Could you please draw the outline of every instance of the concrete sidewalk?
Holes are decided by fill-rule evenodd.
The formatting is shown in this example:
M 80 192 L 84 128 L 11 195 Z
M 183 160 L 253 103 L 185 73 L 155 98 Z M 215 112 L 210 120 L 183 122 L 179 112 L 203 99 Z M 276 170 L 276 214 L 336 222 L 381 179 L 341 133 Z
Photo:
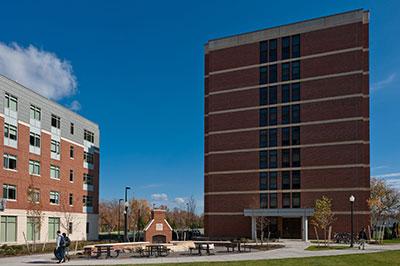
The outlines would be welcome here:
M 400 250 L 400 244 L 390 245 L 367 245 L 365 250 L 358 250 L 358 248 L 340 250 L 318 251 L 305 251 L 304 249 L 308 247 L 311 244 L 300 241 L 288 241 L 284 241 L 285 247 L 283 248 L 267 251 L 261 251 L 248 253 L 226 254 L 206 256 L 184 256 L 174 257 L 152 258 L 138 258 L 104 259 L 78 259 L 62 264 L 63 265 L 107 265 L 130 264 L 170 263 L 195 262 L 207 262 L 230 261 L 259 260 L 273 259 L 292 258 L 323 256 L 354 254 L 360 254 L 378 252 L 390 250 Z M 43 265 L 56 264 L 56 261 L 52 260 L 53 254 L 43 254 L 39 255 L 25 256 L 18 257 L 0 258 L 0 265 L 14 266 L 21 265 Z

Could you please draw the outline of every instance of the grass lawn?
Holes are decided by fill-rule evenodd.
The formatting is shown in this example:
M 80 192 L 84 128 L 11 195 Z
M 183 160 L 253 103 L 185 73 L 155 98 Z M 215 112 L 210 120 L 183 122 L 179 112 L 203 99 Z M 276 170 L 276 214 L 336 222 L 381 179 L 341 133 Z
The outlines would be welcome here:
M 347 249 L 351 247 L 349 245 L 345 246 L 344 245 L 336 246 L 328 246 L 322 245 L 318 246 L 316 245 L 312 245 L 308 247 L 304 250 L 310 251 L 314 251 L 331 250 L 338 250 Z
M 383 244 L 400 244 L 400 238 L 396 239 L 389 239 L 383 240 Z
M 225 262 L 212 262 L 168 264 L 161 264 L 164 266 L 204 266 L 208 265 L 215 266 L 276 266 L 307 266 L 311 265 L 320 266 L 330 265 L 341 266 L 360 266 L 389 265 L 393 266 L 396 265 L 400 265 L 400 251 L 385 251 L 387 252 L 372 253 L 368 254 L 356 255 L 324 256 L 326 257 L 299 258 L 291 259 L 279 259 L 269 260 L 249 261 Z

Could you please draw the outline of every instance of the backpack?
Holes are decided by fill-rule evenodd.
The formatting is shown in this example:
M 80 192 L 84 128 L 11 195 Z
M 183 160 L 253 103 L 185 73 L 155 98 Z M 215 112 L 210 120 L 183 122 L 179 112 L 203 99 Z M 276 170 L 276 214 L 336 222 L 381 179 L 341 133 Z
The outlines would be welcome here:
M 60 244 L 59 245 L 60 247 L 64 247 L 65 246 L 65 242 L 64 237 L 60 236 Z
M 71 243 L 71 241 L 67 235 L 64 239 L 65 243 L 65 247 L 69 247 Z

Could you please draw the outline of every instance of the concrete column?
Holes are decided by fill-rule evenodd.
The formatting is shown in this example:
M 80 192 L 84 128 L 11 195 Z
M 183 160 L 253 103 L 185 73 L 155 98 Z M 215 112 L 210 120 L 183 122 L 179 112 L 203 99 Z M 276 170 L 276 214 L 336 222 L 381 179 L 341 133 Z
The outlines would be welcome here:
M 252 240 L 256 240 L 257 234 L 256 236 L 257 231 L 256 224 L 256 217 L 252 216 L 251 217 L 251 230 Z
M 303 240 L 307 242 L 308 240 L 308 218 L 307 216 L 303 216 L 302 222 L 303 226 Z

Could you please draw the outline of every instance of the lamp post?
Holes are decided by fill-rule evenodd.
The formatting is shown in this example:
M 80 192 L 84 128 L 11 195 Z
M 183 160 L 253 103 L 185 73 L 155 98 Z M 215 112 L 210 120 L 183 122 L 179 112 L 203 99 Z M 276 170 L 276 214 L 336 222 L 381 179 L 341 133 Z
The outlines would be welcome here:
M 125 242 L 129 242 L 128 239 L 128 229 L 127 218 L 128 206 L 127 191 L 132 188 L 128 187 L 125 187 L 125 197 L 124 214 L 124 240 Z
M 118 210 L 118 241 L 120 241 L 120 218 L 121 214 L 120 216 L 121 212 L 120 214 L 121 208 L 121 202 L 125 200 L 123 199 L 119 199 L 118 206 L 119 207 Z
M 354 234 L 353 217 L 353 213 L 355 197 L 352 194 L 349 198 L 351 209 L 351 238 L 350 247 L 353 247 L 354 243 L 353 238 Z

